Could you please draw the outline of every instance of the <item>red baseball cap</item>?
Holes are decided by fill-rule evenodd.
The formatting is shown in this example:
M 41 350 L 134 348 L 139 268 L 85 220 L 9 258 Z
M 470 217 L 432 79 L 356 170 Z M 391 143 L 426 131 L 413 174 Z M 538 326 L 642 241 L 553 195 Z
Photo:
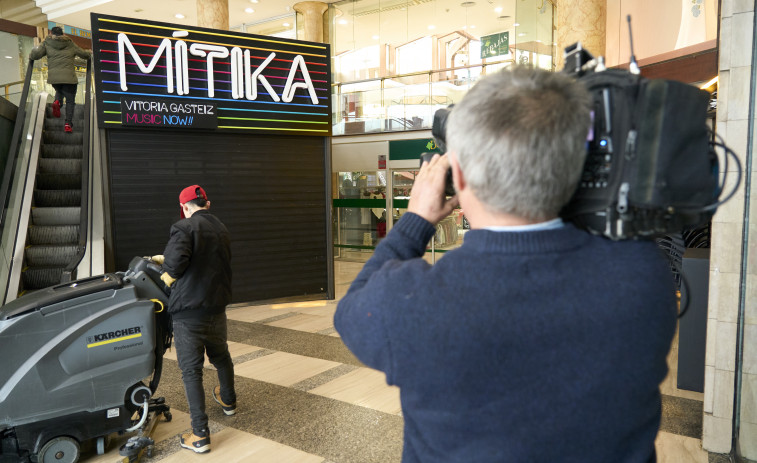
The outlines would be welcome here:
M 192 185 L 182 190 L 179 197 L 180 203 L 182 205 L 189 201 L 193 200 L 198 198 L 208 200 L 207 195 L 203 188 L 198 185 Z M 180 208 L 180 215 L 182 219 L 185 218 L 183 208 Z

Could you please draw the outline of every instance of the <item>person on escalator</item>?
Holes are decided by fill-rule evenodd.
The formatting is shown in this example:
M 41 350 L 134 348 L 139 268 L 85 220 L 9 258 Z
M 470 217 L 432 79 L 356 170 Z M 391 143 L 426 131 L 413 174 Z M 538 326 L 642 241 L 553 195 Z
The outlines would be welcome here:
M 73 119 L 78 81 L 75 71 L 75 58 L 79 57 L 86 60 L 90 59 L 92 53 L 82 49 L 73 42 L 71 38 L 64 35 L 62 29 L 56 26 L 50 29 L 50 35 L 38 46 L 34 48 L 30 54 L 30 59 L 37 60 L 47 55 L 48 65 L 48 77 L 47 82 L 51 84 L 55 90 L 55 100 L 52 106 L 54 118 L 61 117 L 60 109 L 65 100 L 66 109 L 64 130 L 68 133 L 73 133 Z

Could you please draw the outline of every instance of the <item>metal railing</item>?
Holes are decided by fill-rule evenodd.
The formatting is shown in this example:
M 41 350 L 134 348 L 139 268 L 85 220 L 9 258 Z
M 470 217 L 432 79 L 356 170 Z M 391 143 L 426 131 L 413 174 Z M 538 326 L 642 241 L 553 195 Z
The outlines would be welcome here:
M 1 85 L 4 87 L 4 98 L 9 99 L 10 94 L 9 90 L 11 86 L 22 84 L 26 81 L 25 80 L 21 80 L 21 81 L 12 82 L 4 84 Z
M 3 210 L 0 214 L 0 231 L 5 225 L 5 220 L 12 178 L 12 174 L 15 168 L 19 153 L 19 147 L 23 125 L 26 115 L 26 102 L 29 94 L 31 77 L 33 72 L 34 60 L 29 60 L 26 73 L 20 102 L 14 127 L 2 182 L 0 185 L 0 206 Z
M 90 126 L 91 118 L 89 117 L 91 108 L 91 59 L 87 59 L 86 74 L 84 85 L 85 92 L 84 119 L 81 168 L 82 169 L 81 186 L 80 222 L 79 233 L 79 242 L 77 246 L 77 253 L 73 260 L 67 265 L 62 274 L 61 279 L 61 283 L 66 283 L 72 280 L 75 271 L 85 254 L 86 250 L 88 225 L 89 175 L 90 135 Z
M 382 132 L 397 132 L 430 129 L 432 124 L 434 110 L 452 104 L 460 97 L 482 76 L 486 74 L 487 68 L 499 69 L 513 64 L 515 60 L 510 59 L 487 63 L 423 71 L 344 82 L 332 83 L 332 125 L 334 136 Z M 354 115 L 342 103 L 342 97 L 354 96 L 354 100 L 347 103 L 354 106 Z M 409 89 L 427 86 L 426 90 L 409 95 L 405 94 Z M 459 87 L 455 90 L 434 88 L 442 83 Z M 358 108 L 363 109 L 372 108 L 373 114 L 360 114 Z M 358 90 L 350 91 L 351 87 L 366 87 Z M 399 85 L 387 85 L 390 81 Z M 465 77 L 461 77 L 465 73 L 469 74 Z M 397 111 L 391 109 L 403 108 Z

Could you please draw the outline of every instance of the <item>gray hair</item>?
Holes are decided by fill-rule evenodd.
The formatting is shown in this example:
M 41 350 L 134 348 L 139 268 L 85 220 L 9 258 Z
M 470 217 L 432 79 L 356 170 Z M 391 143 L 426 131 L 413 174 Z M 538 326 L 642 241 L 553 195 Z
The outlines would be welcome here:
M 476 196 L 491 212 L 506 213 L 531 220 L 540 221 L 556 217 L 563 206 L 569 201 L 577 186 L 585 160 L 587 135 L 590 124 L 590 97 L 585 88 L 566 75 L 522 66 L 515 66 L 484 78 L 475 85 L 452 110 L 448 121 L 446 139 L 449 150 L 454 152 L 468 185 Z

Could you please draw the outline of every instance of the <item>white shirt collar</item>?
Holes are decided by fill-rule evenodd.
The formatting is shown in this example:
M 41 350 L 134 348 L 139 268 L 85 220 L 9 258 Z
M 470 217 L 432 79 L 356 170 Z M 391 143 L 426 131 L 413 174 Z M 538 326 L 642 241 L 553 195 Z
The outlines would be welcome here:
M 484 227 L 481 229 L 498 232 L 524 232 L 548 230 L 558 229 L 564 227 L 564 223 L 561 218 L 555 218 L 555 219 L 534 224 L 510 226 L 496 226 Z

